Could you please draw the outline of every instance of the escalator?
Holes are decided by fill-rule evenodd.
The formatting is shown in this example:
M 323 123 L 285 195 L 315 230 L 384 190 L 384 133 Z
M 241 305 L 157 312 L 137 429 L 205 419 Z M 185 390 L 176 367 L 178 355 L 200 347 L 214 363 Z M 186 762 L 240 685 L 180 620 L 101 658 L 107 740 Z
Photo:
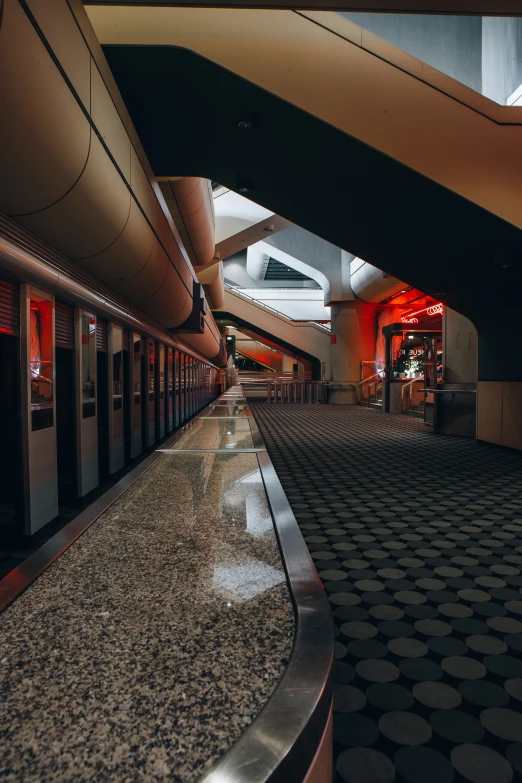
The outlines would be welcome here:
M 271 345 L 280 347 L 284 352 L 285 348 L 291 355 L 296 355 L 310 363 L 313 378 L 318 380 L 330 371 L 330 332 L 326 327 L 307 321 L 295 321 L 281 313 L 248 297 L 237 290 L 226 286 L 223 309 L 213 313 L 217 322 L 222 325 L 235 325 L 244 332 L 251 332 Z

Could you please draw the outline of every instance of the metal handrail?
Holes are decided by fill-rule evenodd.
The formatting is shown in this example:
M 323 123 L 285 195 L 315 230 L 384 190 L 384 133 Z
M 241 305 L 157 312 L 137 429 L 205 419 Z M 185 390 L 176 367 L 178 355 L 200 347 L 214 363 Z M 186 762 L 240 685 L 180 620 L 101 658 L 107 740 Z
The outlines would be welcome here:
M 359 402 L 363 399 L 360 395 L 360 390 L 364 391 L 364 384 L 371 382 L 374 378 L 380 377 L 380 373 L 376 373 L 361 381 L 356 384 L 356 402 Z
M 377 402 L 377 394 L 380 388 L 381 390 L 383 385 L 382 381 L 376 381 L 371 382 L 368 386 L 368 407 L 371 407 L 372 401 L 371 387 L 374 386 L 375 388 L 374 394 L 373 396 L 375 405 Z
M 239 289 L 225 282 L 224 286 L 227 291 L 233 295 L 247 300 L 252 304 L 286 321 L 291 325 L 300 326 L 309 326 L 323 332 L 330 334 L 332 328 L 311 320 L 294 320 L 284 313 L 275 309 L 265 304 L 245 293 Z
M 407 383 L 402 385 L 401 392 L 401 412 L 404 411 L 404 396 L 405 390 L 406 388 L 411 389 L 414 383 L 418 382 L 422 382 L 424 380 L 421 378 L 413 378 Z M 410 403 L 411 401 L 411 395 L 410 397 Z

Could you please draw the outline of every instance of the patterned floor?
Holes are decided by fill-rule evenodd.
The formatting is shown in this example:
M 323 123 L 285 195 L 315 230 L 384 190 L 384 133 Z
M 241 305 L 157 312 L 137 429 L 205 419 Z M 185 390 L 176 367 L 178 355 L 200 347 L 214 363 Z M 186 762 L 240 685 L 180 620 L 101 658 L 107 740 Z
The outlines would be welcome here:
M 433 435 L 419 420 L 349 406 L 319 405 L 270 405 L 252 400 L 252 409 L 329 596 L 336 623 L 336 673 L 334 722 L 336 783 L 508 783 L 522 779 L 522 454 L 467 440 Z

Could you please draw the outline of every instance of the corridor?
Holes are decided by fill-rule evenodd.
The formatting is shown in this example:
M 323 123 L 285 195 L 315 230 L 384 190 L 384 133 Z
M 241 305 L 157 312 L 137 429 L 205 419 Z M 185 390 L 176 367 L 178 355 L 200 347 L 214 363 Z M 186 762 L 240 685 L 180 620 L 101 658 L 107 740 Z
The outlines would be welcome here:
M 252 399 L 250 404 L 276 470 L 299 524 L 327 593 L 335 617 L 336 645 L 334 740 L 335 783 L 504 783 L 522 779 L 522 466 L 521 454 L 474 441 L 434 435 L 418 420 L 359 407 L 327 405 L 270 405 Z

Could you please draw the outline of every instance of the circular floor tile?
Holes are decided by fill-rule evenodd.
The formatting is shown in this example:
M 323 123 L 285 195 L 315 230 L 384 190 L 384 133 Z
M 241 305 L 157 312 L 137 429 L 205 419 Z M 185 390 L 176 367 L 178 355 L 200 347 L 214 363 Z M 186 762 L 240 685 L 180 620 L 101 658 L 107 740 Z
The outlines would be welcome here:
M 426 706 L 440 710 L 446 710 L 453 709 L 461 704 L 462 699 L 460 693 L 452 687 L 444 683 L 434 682 L 419 682 L 413 688 L 413 696 L 420 702 Z
M 379 620 L 396 620 L 400 619 L 404 616 L 404 612 L 399 608 L 392 605 L 377 605 L 371 607 L 369 611 L 371 616 Z
M 379 683 L 387 683 L 392 682 L 398 678 L 400 674 L 399 669 L 393 664 L 387 661 L 377 660 L 363 660 L 356 664 L 356 671 L 359 676 L 368 681 Z
M 415 629 L 420 633 L 427 636 L 436 636 L 441 637 L 446 636 L 452 633 L 452 626 L 442 621 L 433 619 L 422 619 L 415 622 Z
M 349 654 L 357 658 L 364 659 L 378 659 L 386 657 L 388 653 L 388 648 L 380 642 L 373 639 L 359 639 L 349 643 L 347 646 L 347 650 Z
M 412 746 L 421 745 L 429 741 L 432 735 L 432 730 L 429 723 L 419 716 L 411 712 L 403 711 L 393 711 L 382 715 L 379 721 L 379 729 L 387 738 L 400 745 Z
M 396 638 L 390 640 L 387 645 L 390 652 L 398 656 L 408 658 L 416 658 L 424 656 L 428 651 L 428 646 L 419 640 L 411 638 Z
M 511 697 L 519 701 L 522 701 L 522 678 L 518 677 L 509 679 L 504 682 L 504 688 Z
M 366 697 L 364 693 L 358 689 L 350 685 L 343 684 L 335 686 L 334 695 L 334 711 L 339 712 L 356 712 L 364 708 L 366 704 Z
M 459 686 L 459 691 L 464 698 L 469 702 L 481 707 L 501 707 L 506 705 L 509 701 L 509 697 L 503 688 L 493 683 L 483 680 L 468 680 L 462 682 Z
M 499 707 L 494 707 L 483 710 L 480 715 L 481 722 L 486 729 L 497 737 L 513 742 L 522 742 L 522 714 L 513 710 Z
M 501 654 L 503 655 L 487 656 L 484 659 L 484 664 L 489 671 L 507 679 L 510 678 L 522 677 L 522 659 L 511 656 Z
M 466 637 L 466 644 L 474 651 L 488 655 L 497 655 L 505 653 L 508 648 L 505 642 L 493 636 L 479 634 Z
M 451 752 L 451 761 L 456 770 L 468 781 L 472 783 L 510 783 L 513 779 L 513 769 L 506 759 L 493 749 L 477 744 L 468 744 L 456 747 Z
M 444 671 L 454 677 L 460 679 L 473 680 L 483 678 L 486 674 L 486 669 L 484 665 L 472 658 L 463 656 L 451 656 L 442 660 L 441 665 Z
M 393 763 L 383 754 L 375 750 L 361 747 L 343 751 L 338 757 L 336 767 L 339 776 L 347 783 L 393 783 L 396 775 Z

